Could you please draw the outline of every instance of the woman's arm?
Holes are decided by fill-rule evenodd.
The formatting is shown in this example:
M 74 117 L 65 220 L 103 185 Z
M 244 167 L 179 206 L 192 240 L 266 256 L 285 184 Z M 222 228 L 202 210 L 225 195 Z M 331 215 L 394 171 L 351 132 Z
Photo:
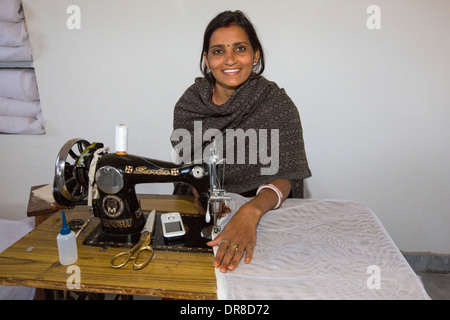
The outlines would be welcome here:
M 277 194 L 274 190 L 268 188 L 264 188 L 251 200 L 242 206 L 228 223 L 224 229 L 214 240 L 207 243 L 210 246 L 219 246 L 218 250 L 214 259 L 214 267 L 219 268 L 221 272 L 233 271 L 238 265 L 245 253 L 245 263 L 250 263 L 256 243 L 256 232 L 257 226 L 262 216 L 268 211 L 272 209 L 278 204 L 279 198 Z M 277 179 L 270 183 L 280 190 L 283 196 L 281 202 L 285 200 L 291 189 L 291 185 L 288 179 Z

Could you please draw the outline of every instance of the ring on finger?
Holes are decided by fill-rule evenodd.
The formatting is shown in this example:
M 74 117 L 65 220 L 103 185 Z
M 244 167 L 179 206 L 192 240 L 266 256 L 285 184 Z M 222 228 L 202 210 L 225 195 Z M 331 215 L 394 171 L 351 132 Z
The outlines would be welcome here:
M 236 243 L 234 246 L 234 251 L 237 251 L 239 247 L 238 243 L 237 245 Z
M 226 242 L 227 244 L 227 248 L 229 246 L 229 242 L 226 240 L 221 240 L 218 245 L 220 248 L 220 244 L 221 246 L 222 242 Z

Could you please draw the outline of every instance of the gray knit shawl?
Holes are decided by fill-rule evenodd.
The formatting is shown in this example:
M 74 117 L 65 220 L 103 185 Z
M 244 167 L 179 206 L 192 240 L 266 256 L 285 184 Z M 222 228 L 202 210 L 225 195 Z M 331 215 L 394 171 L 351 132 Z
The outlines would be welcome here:
M 269 164 L 261 164 L 259 156 L 256 164 L 250 164 L 248 151 L 250 143 L 246 142 L 245 164 L 237 164 L 237 159 L 227 159 L 227 164 L 225 168 L 225 188 L 226 192 L 241 193 L 256 189 L 261 185 L 277 179 L 287 179 L 291 181 L 293 198 L 301 198 L 303 194 L 303 179 L 311 176 L 304 147 L 304 143 L 300 118 L 297 108 L 284 90 L 279 88 L 277 84 L 268 80 L 261 76 L 252 76 L 234 92 L 225 104 L 219 106 L 213 103 L 211 98 L 213 85 L 204 78 L 196 78 L 194 84 L 186 90 L 175 106 L 174 111 L 174 129 L 187 129 L 194 138 L 194 121 L 201 121 L 203 134 L 206 130 L 213 128 L 221 131 L 223 139 L 223 155 L 226 156 L 226 129 L 256 130 L 267 129 L 267 155 L 271 156 L 271 129 L 279 129 L 279 171 L 272 175 L 261 175 L 261 168 L 269 168 Z M 194 160 L 194 145 L 192 137 L 192 153 L 190 159 Z M 212 141 L 206 141 L 201 145 L 203 150 Z M 235 158 L 237 155 L 237 144 L 235 140 Z M 173 146 L 177 145 L 179 141 L 172 141 Z

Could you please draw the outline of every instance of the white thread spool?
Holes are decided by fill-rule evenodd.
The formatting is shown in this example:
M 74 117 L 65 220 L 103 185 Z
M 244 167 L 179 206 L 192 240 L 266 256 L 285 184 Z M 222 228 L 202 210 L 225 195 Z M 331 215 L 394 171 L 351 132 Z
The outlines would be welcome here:
M 126 154 L 127 152 L 128 132 L 128 128 L 125 124 L 115 125 L 115 145 L 116 153 L 122 155 Z

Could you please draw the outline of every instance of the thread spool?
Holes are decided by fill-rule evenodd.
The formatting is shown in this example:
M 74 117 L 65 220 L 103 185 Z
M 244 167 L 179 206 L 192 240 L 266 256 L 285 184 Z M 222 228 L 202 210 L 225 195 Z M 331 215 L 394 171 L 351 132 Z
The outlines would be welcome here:
M 127 153 L 128 132 L 128 128 L 125 124 L 115 125 L 115 146 L 116 154 L 119 155 L 126 155 Z

